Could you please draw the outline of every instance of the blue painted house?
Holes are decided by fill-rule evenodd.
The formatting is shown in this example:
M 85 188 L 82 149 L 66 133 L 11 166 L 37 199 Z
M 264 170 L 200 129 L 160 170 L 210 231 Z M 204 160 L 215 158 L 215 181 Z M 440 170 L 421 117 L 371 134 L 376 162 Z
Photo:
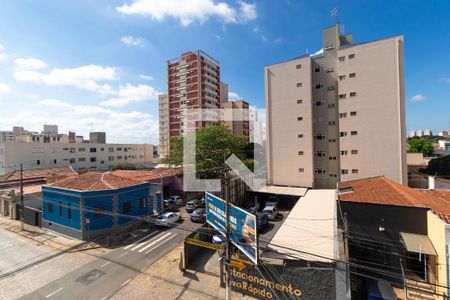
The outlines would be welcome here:
M 150 189 L 150 183 L 125 178 L 108 173 L 91 172 L 65 179 L 42 188 L 43 196 L 43 227 L 72 237 L 85 240 L 114 232 L 120 228 L 119 226 L 135 221 L 144 216 L 150 216 L 153 212 L 153 203 L 149 201 Z

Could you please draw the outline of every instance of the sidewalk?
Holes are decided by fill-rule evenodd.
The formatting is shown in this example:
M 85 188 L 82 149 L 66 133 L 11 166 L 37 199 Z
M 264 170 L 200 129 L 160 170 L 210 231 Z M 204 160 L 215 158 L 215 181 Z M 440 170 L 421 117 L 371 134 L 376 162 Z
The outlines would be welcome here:
M 62 236 L 47 230 L 32 225 L 24 224 L 24 231 L 21 230 L 21 222 L 17 220 L 12 220 L 7 217 L 0 217 L 0 228 L 20 235 L 26 238 L 33 240 L 37 242 L 59 250 L 64 251 L 80 245 L 84 243 L 83 241 Z
M 189 270 L 183 273 L 179 270 L 180 256 L 182 249 L 182 244 L 180 244 L 161 259 L 132 280 L 110 299 L 120 300 L 125 299 L 152 299 L 156 300 L 179 299 L 225 299 L 225 289 L 220 287 L 220 281 L 219 277 Z M 250 297 L 233 292 L 232 299 L 255 299 Z

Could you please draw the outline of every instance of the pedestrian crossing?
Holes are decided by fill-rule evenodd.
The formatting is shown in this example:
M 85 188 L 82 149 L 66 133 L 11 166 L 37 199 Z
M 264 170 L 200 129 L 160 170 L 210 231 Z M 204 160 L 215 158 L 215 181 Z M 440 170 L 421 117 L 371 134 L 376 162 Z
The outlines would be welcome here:
M 165 231 L 161 232 L 157 230 L 143 237 L 135 242 L 124 247 L 123 249 L 129 252 L 142 253 L 147 254 L 175 237 L 179 233 L 169 232 Z

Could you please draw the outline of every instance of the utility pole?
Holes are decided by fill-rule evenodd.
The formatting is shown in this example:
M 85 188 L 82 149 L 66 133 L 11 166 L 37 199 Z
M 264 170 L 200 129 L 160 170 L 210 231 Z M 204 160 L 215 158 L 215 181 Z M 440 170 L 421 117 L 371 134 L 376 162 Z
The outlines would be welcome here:
M 23 165 L 24 164 L 20 163 L 20 192 L 21 210 L 20 214 L 21 224 L 21 231 L 25 230 L 24 229 L 24 199 L 23 192 L 24 194 L 23 187 Z
M 231 250 L 230 231 L 229 218 L 230 220 L 229 211 L 229 192 L 230 184 L 229 179 L 225 179 L 225 188 L 226 210 L 226 238 L 227 242 L 226 247 L 226 265 L 225 263 L 226 271 L 226 300 L 231 300 L 231 286 L 230 282 L 231 272 L 230 259 L 231 261 Z

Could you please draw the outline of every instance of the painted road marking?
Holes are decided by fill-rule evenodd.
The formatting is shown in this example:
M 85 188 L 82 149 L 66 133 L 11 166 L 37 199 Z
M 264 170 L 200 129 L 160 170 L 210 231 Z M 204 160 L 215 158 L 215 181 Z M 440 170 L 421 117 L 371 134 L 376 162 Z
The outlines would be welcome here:
M 154 235 L 160 231 L 156 231 L 149 234 L 150 235 L 145 236 L 134 243 L 131 244 L 123 248 L 126 250 L 133 246 L 134 246 L 141 241 L 148 238 L 153 235 Z
M 148 251 L 144 254 L 147 254 L 149 253 L 160 246 L 171 239 L 177 235 L 176 232 L 174 235 L 170 237 L 166 240 L 160 244 L 152 248 Z
M 131 278 L 130 278 L 122 284 L 121 287 L 125 286 L 125 285 L 131 281 Z
M 50 298 L 51 297 L 60 291 L 63 290 L 63 287 L 60 288 L 49 294 L 44 298 Z
M 153 240 L 158 238 L 164 234 L 164 232 L 162 232 L 156 236 L 151 238 L 152 239 L 149 239 L 144 242 L 143 242 L 132 248 L 131 247 L 131 251 L 133 251 L 141 247 L 146 245 L 147 243 L 151 243 Z
M 120 255 L 118 256 L 121 257 L 129 253 L 128 251 L 124 253 L 123 253 Z
M 143 248 L 138 251 L 140 253 L 151 247 L 153 245 L 170 235 L 173 233 L 169 232 L 167 233 L 163 236 L 157 239 L 151 243 L 147 245 Z
M 100 266 L 100 267 L 104 267 L 110 264 L 112 262 L 109 261 L 105 263 Z

